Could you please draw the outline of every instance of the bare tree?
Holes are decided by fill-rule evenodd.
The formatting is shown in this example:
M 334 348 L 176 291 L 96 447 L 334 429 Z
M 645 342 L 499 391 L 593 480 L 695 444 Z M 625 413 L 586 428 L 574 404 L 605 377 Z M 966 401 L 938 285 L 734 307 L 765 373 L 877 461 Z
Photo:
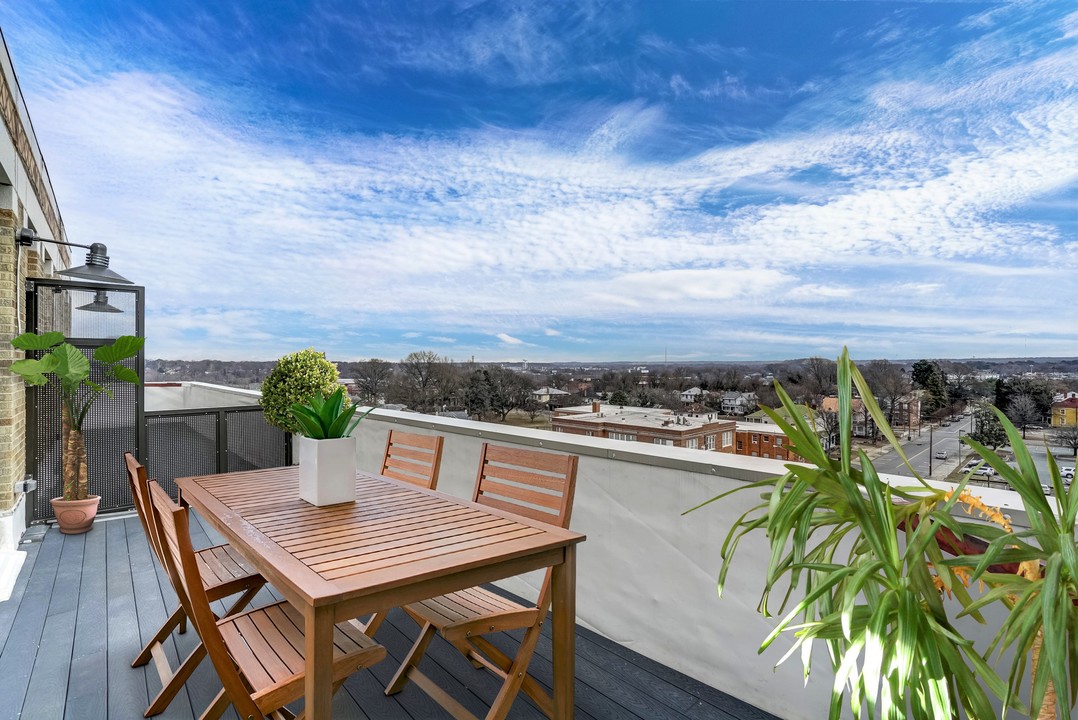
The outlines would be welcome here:
M 835 361 L 820 357 L 811 357 L 805 363 L 801 381 L 801 387 L 804 399 L 813 406 L 818 407 L 822 398 L 835 392 L 837 385 L 837 365 Z
M 1074 457 L 1078 458 L 1078 425 L 1068 425 L 1057 428 L 1053 431 L 1051 436 L 1054 443 L 1059 446 L 1065 447 L 1071 450 Z
M 1007 417 L 1018 427 L 1022 428 L 1023 438 L 1026 438 L 1026 430 L 1028 425 L 1036 423 L 1041 418 L 1037 402 L 1029 393 L 1019 393 L 1013 397 L 1006 410 Z
M 362 400 L 373 405 L 379 403 L 384 397 L 393 374 L 393 364 L 387 361 L 375 358 L 369 360 L 356 363 L 352 366 L 353 375 Z
M 400 374 L 390 391 L 395 399 L 420 412 L 428 412 L 438 409 L 456 389 L 451 387 L 453 378 L 457 375 L 447 358 L 443 358 L 433 351 L 414 351 L 400 362 Z
M 899 405 L 899 401 L 911 392 L 911 384 L 909 378 L 900 366 L 885 360 L 873 360 L 863 367 L 862 372 L 867 382 L 878 399 L 887 416 L 888 424 L 893 427 L 895 422 L 895 413 Z

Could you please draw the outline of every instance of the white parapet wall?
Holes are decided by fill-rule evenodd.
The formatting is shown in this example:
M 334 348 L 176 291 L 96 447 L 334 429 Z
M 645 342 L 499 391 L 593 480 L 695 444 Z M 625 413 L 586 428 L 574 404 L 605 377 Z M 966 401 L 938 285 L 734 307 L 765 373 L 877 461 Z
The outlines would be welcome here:
M 756 611 L 769 552 L 763 533 L 755 533 L 741 544 L 722 599 L 716 593 L 723 540 L 734 521 L 759 498 L 752 490 L 683 516 L 684 511 L 729 489 L 785 471 L 781 461 L 593 438 L 378 409 L 357 428 L 359 469 L 377 472 L 390 428 L 446 436 L 438 489 L 464 498 L 471 495 L 483 441 L 577 454 L 580 458 L 572 528 L 588 536 L 578 551 L 577 606 L 578 622 L 631 649 L 783 718 L 810 720 L 826 717 L 831 683 L 826 656 L 815 657 L 812 682 L 805 688 L 799 656 L 774 669 L 791 642 L 784 636 L 761 656 L 757 648 L 775 625 Z M 508 590 L 534 599 L 541 577 L 534 575 L 501 583 Z M 988 500 L 1019 516 L 1012 493 L 984 490 Z
M 261 395 L 259 391 L 236 388 L 206 383 L 185 381 L 176 383 L 147 383 L 144 388 L 146 412 L 159 411 L 205 409 L 258 405 Z

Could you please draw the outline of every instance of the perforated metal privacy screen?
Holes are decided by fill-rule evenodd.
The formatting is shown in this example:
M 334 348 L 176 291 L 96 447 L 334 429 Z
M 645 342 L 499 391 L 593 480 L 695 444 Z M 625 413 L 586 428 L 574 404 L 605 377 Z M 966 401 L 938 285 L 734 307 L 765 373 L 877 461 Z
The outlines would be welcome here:
M 122 335 L 142 335 L 142 288 L 134 286 L 117 287 L 58 280 L 35 280 L 28 302 L 31 332 L 61 332 L 90 359 L 95 349 Z M 99 512 L 132 507 L 123 458 L 123 452 L 131 451 L 138 455 L 143 397 L 142 385 L 114 383 L 109 386 L 110 394 L 103 394 L 94 401 L 83 422 L 89 472 L 90 492 L 101 496 Z M 35 522 L 54 517 L 49 500 L 62 494 L 61 394 L 55 383 L 30 389 L 28 399 L 27 471 L 38 481 L 32 503 Z M 106 293 L 110 305 L 123 311 L 119 313 L 90 312 L 80 308 L 93 301 L 101 290 Z M 144 358 L 141 354 L 123 363 L 144 378 Z M 103 368 L 92 362 L 91 380 L 104 384 L 106 377 Z
M 171 411 L 147 414 L 147 455 L 145 463 L 150 476 L 157 479 L 170 494 L 176 494 L 175 479 L 179 477 L 274 467 L 286 464 L 287 434 L 267 423 L 260 407 L 182 411 Z

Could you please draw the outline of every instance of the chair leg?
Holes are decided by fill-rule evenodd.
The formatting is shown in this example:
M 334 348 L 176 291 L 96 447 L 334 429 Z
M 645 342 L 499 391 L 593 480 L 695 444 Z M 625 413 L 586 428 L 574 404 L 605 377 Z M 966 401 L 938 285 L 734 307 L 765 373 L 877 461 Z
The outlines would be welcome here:
M 388 613 L 384 611 L 372 614 L 365 624 L 361 621 L 355 621 L 355 623 L 363 633 L 372 638 L 385 620 Z
M 527 676 L 526 672 L 540 635 L 540 627 L 537 623 L 527 630 L 511 666 L 506 673 L 506 678 L 485 720 L 505 720 L 515 698 Z
M 471 639 L 478 653 L 473 650 L 470 656 L 474 663 L 488 668 L 500 676 L 505 678 L 512 665 L 512 660 L 482 636 L 478 636 Z M 522 683 L 521 688 L 548 718 L 553 718 L 554 710 L 552 697 L 531 675 L 526 673 Z M 490 662 L 484 662 L 479 652 L 489 658 Z
M 254 599 L 262 586 L 248 588 L 232 606 L 227 609 L 224 617 L 228 617 L 237 613 L 245 609 Z
M 408 676 L 412 668 L 416 667 L 422 658 L 436 633 L 435 627 L 429 623 L 424 623 L 420 633 L 408 654 L 384 691 L 387 696 L 400 692 L 408 682 Z
M 139 667 L 148 663 L 152 657 L 152 652 L 154 647 L 164 642 L 164 641 L 178 625 L 186 626 L 186 615 L 181 607 L 177 607 L 153 637 L 143 648 L 132 663 L 132 667 Z
M 200 641 L 197 646 L 193 649 L 176 670 L 167 678 L 161 677 L 163 687 L 148 707 L 144 714 L 145 717 L 151 717 L 164 711 L 198 666 L 206 655 L 206 648 Z
M 473 656 L 474 652 L 466 639 L 455 639 L 449 641 L 459 652 L 467 658 L 476 669 L 482 669 L 485 665 Z
M 228 696 L 226 691 L 223 687 L 218 694 L 202 714 L 198 720 L 219 720 L 231 704 L 230 698 Z

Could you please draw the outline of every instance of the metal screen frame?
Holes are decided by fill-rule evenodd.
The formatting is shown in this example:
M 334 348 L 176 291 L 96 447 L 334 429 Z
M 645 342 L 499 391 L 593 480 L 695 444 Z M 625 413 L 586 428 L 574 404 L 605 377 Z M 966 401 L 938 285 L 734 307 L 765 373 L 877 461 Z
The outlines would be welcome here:
M 90 472 L 90 493 L 102 496 L 98 512 L 127 509 L 133 507 L 122 453 L 130 451 L 140 458 L 145 429 L 144 408 L 145 350 L 140 350 L 139 354 L 123 363 L 139 375 L 139 385 L 117 384 L 112 387 L 113 397 L 104 394 L 93 403 L 84 422 L 86 447 Z M 27 388 L 26 472 L 36 480 L 38 486 L 27 498 L 28 522 L 45 522 L 55 517 L 49 500 L 62 494 L 60 392 L 55 382 L 47 385 Z M 91 357 L 95 348 L 111 343 L 116 337 L 70 337 L 71 318 L 65 312 L 55 313 L 55 301 L 41 297 L 44 293 L 61 294 L 65 292 L 106 290 L 111 293 L 133 295 L 133 332 L 125 333 L 145 337 L 145 288 L 140 286 L 65 280 L 48 278 L 30 278 L 26 287 L 28 329 L 32 332 L 61 331 L 67 336 L 67 341 Z M 95 365 L 90 378 L 101 380 L 100 371 Z
M 290 435 L 266 423 L 261 406 L 234 406 L 234 407 L 153 411 L 145 413 L 146 451 L 145 463 L 149 473 L 172 495 L 176 492 L 176 477 L 221 473 L 280 466 L 290 464 Z

